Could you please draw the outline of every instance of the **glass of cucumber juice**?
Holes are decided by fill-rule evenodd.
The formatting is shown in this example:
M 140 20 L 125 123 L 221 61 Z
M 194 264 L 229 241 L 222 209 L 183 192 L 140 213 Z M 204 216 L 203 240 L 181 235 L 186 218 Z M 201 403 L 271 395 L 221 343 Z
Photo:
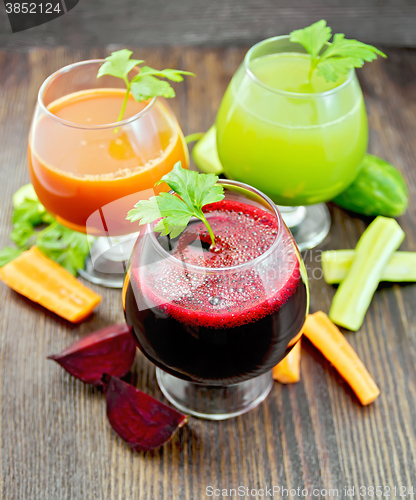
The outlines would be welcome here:
M 291 228 L 300 250 L 314 247 L 324 239 L 330 229 L 330 218 L 328 210 L 323 203 L 330 200 L 345 189 L 356 177 L 360 163 L 367 149 L 368 129 L 366 114 L 362 92 L 354 70 L 349 71 L 335 82 L 328 82 L 314 70 L 309 81 L 310 57 L 302 46 L 289 40 L 289 36 L 279 36 L 262 41 L 252 47 L 234 76 L 225 94 L 219 110 L 216 123 L 218 152 L 226 177 L 249 184 L 264 192 L 278 205 L 287 224 Z

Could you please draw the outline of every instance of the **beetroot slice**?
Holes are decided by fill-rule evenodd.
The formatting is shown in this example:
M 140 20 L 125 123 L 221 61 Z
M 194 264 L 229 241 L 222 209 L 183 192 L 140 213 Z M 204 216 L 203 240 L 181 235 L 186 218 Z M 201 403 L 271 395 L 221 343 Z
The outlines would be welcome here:
M 104 373 L 121 377 L 128 373 L 134 361 L 136 350 L 136 345 L 132 335 L 131 330 L 125 323 L 120 325 L 113 325 L 92 333 L 72 344 L 59 354 L 47 357 L 57 362 L 67 371 L 72 375 L 86 383 L 97 385 L 104 385 L 101 379 Z
M 156 449 L 168 441 L 179 428 L 186 424 L 188 420 L 187 416 L 171 408 L 116 377 L 104 374 L 103 381 L 107 404 L 107 416 L 111 425 L 118 435 L 132 448 L 136 451 L 146 451 Z

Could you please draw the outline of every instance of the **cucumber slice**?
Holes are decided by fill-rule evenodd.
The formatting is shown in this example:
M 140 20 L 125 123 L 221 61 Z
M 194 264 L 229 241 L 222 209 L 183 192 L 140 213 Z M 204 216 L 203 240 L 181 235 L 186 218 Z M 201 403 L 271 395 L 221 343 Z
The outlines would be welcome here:
M 197 167 L 204 173 L 213 173 L 217 175 L 221 174 L 223 172 L 223 168 L 220 162 L 217 150 L 216 139 L 216 128 L 214 124 L 206 133 L 195 145 L 192 151 L 192 157 Z
M 345 279 L 339 287 L 333 299 L 329 314 L 330 319 L 335 323 L 356 332 L 361 327 L 367 310 L 371 302 L 374 293 L 381 279 L 385 267 L 391 256 L 397 249 L 403 240 L 405 235 L 396 220 L 379 216 L 371 223 L 361 237 L 356 247 L 354 259 Z
M 12 198 L 12 200 L 14 208 L 18 208 L 25 200 L 29 200 L 38 201 L 38 198 L 32 184 L 29 183 L 20 187 L 14 194 Z
M 185 143 L 188 144 L 199 141 L 205 134 L 203 133 L 194 133 L 186 136 L 185 137 Z
M 322 253 L 322 263 L 323 276 L 327 284 L 338 284 L 342 282 L 346 276 L 352 264 L 355 254 L 355 250 L 334 250 L 330 251 L 326 251 Z M 397 282 L 416 282 L 416 252 L 395 252 L 391 257 L 383 271 L 380 281 Z

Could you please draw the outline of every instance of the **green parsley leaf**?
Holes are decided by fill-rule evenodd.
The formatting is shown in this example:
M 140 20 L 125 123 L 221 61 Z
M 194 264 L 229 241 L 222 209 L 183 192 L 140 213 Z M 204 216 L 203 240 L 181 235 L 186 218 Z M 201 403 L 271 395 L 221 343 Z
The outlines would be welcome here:
M 140 70 L 139 74 L 132 78 L 132 82 L 136 81 L 145 75 L 151 75 L 165 78 L 175 82 L 179 82 L 183 81 L 183 75 L 192 76 L 196 76 L 192 73 L 187 71 L 183 71 L 174 69 L 157 70 L 148 66 L 143 66 Z
M 22 253 L 26 250 L 24 249 L 15 248 L 7 246 L 3 247 L 0 251 L 0 267 L 2 267 L 16 258 Z
M 16 224 L 25 222 L 33 226 L 40 225 L 43 221 L 43 217 L 46 212 L 43 206 L 38 201 L 34 200 L 26 199 L 16 208 L 14 210 L 12 216 L 12 223 Z
M 35 243 L 41 251 L 64 267 L 76 276 L 78 269 L 83 268 L 89 252 L 88 236 L 68 229 L 56 222 L 53 216 L 47 212 L 37 197 L 32 185 L 28 184 L 18 189 L 13 196 L 14 211 L 12 217 L 13 226 L 10 238 L 19 248 L 5 247 L 0 251 L 0 267 L 17 257 Z M 35 231 L 35 225 L 50 224 L 47 228 L 39 232 Z
M 97 78 L 108 75 L 123 79 L 127 87 L 125 98 L 119 115 L 117 121 L 121 121 L 124 115 L 128 100 L 129 95 L 131 90 L 134 99 L 138 102 L 160 96 L 167 98 L 171 98 L 175 97 L 175 92 L 168 82 L 159 80 L 159 78 L 165 78 L 175 82 L 179 82 L 183 81 L 183 75 L 196 76 L 190 72 L 173 69 L 157 70 L 148 66 L 141 67 L 139 72 L 130 81 L 127 76 L 133 68 L 143 63 L 144 60 L 131 59 L 132 51 L 126 49 L 122 49 L 113 53 L 107 58 L 98 71 Z
M 109 56 L 105 59 L 106 61 L 100 68 L 97 75 L 97 78 L 108 75 L 124 79 L 127 79 L 128 74 L 135 66 L 144 62 L 143 60 L 130 59 L 133 52 L 127 49 L 122 49 L 114 52 Z
M 155 228 L 155 230 L 162 233 L 162 235 L 170 234 L 173 239 L 180 234 L 186 227 L 194 213 L 178 196 L 163 192 L 157 197 L 160 205 L 160 213 L 164 218 L 159 221 Z
M 170 98 L 175 97 L 175 92 L 168 82 L 160 80 L 153 76 L 146 75 L 131 84 L 131 91 L 136 101 L 141 101 L 150 99 L 156 96 L 162 96 L 166 98 Z
M 168 193 L 162 192 L 157 196 L 153 197 L 148 200 L 142 200 L 136 204 L 134 209 L 130 210 L 126 218 L 132 222 L 139 220 L 141 225 L 158 221 L 155 227 L 155 231 L 159 232 L 163 235 L 170 234 L 172 238 L 178 236 L 186 227 L 194 213 L 183 200 L 176 196 Z
M 369 62 L 377 58 L 377 56 L 388 57 L 375 47 L 358 41 L 353 39 L 345 39 L 344 34 L 335 34 L 332 43 L 328 44 L 331 37 L 331 28 L 328 27 L 325 20 L 321 20 L 303 29 L 290 32 L 290 41 L 301 44 L 311 56 L 311 66 L 308 79 L 310 83 L 314 69 L 318 69 L 318 76 L 322 76 L 328 81 L 337 81 L 341 74 L 346 74 L 353 68 L 358 68 L 363 66 L 364 62 Z
M 10 238 L 19 248 L 27 246 L 35 232 L 32 224 L 26 221 L 22 221 L 17 223 L 13 225 L 12 231 L 10 235 Z
M 41 251 L 50 258 L 58 263 L 76 276 L 78 269 L 83 268 L 89 252 L 88 238 L 87 235 L 73 231 L 56 222 L 38 234 L 36 243 Z
M 165 182 L 176 194 L 167 193 L 163 192 L 149 200 L 141 200 L 136 204 L 134 209 L 130 210 L 126 218 L 132 222 L 139 221 L 140 225 L 158 221 L 154 229 L 164 235 L 170 234 L 172 238 L 178 236 L 186 227 L 192 216 L 200 219 L 206 226 L 211 238 L 212 245 L 215 246 L 215 236 L 201 208 L 210 203 L 221 201 L 224 197 L 222 186 L 217 185 L 218 177 L 213 174 L 202 174 L 182 168 L 179 161 L 170 173 L 166 174 L 156 185 Z
M 290 41 L 294 43 L 299 43 L 304 47 L 311 56 L 312 60 L 316 60 L 320 52 L 326 43 L 330 40 L 332 32 L 331 28 L 327 26 L 325 20 L 321 20 L 305 28 L 293 31 L 290 34 Z
M 317 65 L 318 71 L 318 75 L 324 76 L 327 81 L 336 81 L 340 74 L 347 74 L 352 67 L 357 68 L 362 67 L 365 62 L 370 62 L 376 59 L 378 55 L 385 57 L 387 56 L 375 47 L 358 41 L 353 39 L 345 39 L 343 34 L 335 34 L 331 44 L 320 57 Z
M 172 190 L 176 192 L 188 206 L 191 210 L 194 206 L 197 210 L 201 210 L 204 205 L 218 201 L 223 200 L 223 190 L 222 186 L 217 186 L 218 176 L 211 174 L 200 174 L 195 171 L 187 170 L 182 168 L 179 161 L 170 173 L 166 174 L 156 185 L 166 182 Z

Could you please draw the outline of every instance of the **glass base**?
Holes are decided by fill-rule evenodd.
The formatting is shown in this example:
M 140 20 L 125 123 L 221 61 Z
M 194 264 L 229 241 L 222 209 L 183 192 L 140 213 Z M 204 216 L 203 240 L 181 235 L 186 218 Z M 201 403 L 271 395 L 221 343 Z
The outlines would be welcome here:
M 325 239 L 329 232 L 331 224 L 331 219 L 329 211 L 325 203 L 313 205 L 296 207 L 277 206 L 286 224 L 290 229 L 300 251 L 311 249 L 317 246 Z
M 96 270 L 90 256 L 88 256 L 86 260 L 84 269 L 78 269 L 78 274 L 91 283 L 95 284 L 109 288 L 114 288 L 121 289 L 123 285 L 124 279 L 124 273 L 113 272 L 115 273 L 107 272 L 101 272 Z M 114 263 L 112 260 L 107 260 L 107 266 L 110 270 Z M 126 270 L 127 266 L 127 260 L 124 263 Z
M 135 233 L 129 235 L 118 237 L 100 237 L 95 240 L 90 250 L 90 254 L 86 261 L 84 269 L 77 270 L 81 276 L 92 283 L 111 288 L 122 288 L 125 274 L 129 258 L 139 233 Z
M 223 420 L 235 417 L 249 411 L 259 405 L 268 396 L 273 384 L 272 371 L 250 380 L 224 387 L 218 386 L 206 386 L 182 380 L 167 373 L 157 367 L 156 374 L 159 387 L 166 398 L 183 413 L 204 419 L 213 420 Z

